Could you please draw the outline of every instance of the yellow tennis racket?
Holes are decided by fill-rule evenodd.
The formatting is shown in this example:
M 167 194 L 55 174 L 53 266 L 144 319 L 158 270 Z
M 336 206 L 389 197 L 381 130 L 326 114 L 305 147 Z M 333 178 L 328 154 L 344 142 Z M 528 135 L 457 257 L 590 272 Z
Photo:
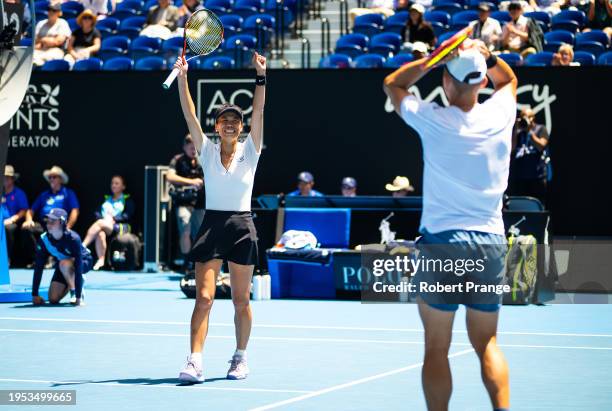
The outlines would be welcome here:
M 449 54 L 456 49 L 471 35 L 473 27 L 469 26 L 456 33 L 452 36 L 446 40 L 438 47 L 434 51 L 429 57 L 423 64 L 424 68 L 431 68 L 443 59 Z

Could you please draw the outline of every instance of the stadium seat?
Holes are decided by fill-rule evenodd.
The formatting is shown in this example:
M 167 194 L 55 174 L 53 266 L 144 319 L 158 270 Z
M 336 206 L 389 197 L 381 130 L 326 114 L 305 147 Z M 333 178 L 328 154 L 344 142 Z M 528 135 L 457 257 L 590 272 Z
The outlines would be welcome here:
M 146 20 L 146 18 L 142 16 L 137 16 L 133 17 L 129 17 L 121 21 L 119 29 L 119 34 L 125 36 L 129 37 L 130 39 L 134 39 L 140 35 L 140 31 L 142 30 Z
M 580 27 L 579 23 L 573 20 L 555 20 L 553 17 L 553 22 L 551 28 L 553 30 L 565 30 L 570 32 L 575 33 L 579 31 Z
M 394 47 L 394 52 L 396 52 L 400 49 L 402 42 L 401 35 L 394 33 L 382 33 L 371 37 L 369 45 L 370 49 L 373 47 L 383 44 L 388 44 Z
M 250 16 L 244 21 L 243 28 L 243 33 L 253 35 L 257 38 L 258 32 L 264 37 L 257 40 L 261 40 L 260 41 L 259 47 L 262 48 L 266 47 L 270 40 L 274 31 L 276 24 L 275 18 L 268 14 L 255 14 L 257 15 Z M 262 27 L 258 30 L 258 26 Z
M 462 6 L 457 3 L 452 3 L 448 4 L 442 4 L 433 8 L 432 10 L 435 11 L 439 11 L 448 13 L 449 15 L 453 15 L 464 10 Z
M 590 66 L 595 65 L 596 61 L 596 56 L 593 54 L 585 51 L 581 51 L 579 50 L 574 52 L 574 61 L 579 62 L 581 66 Z
M 113 17 L 108 17 L 104 19 L 96 22 L 96 27 L 101 33 L 103 37 L 107 37 L 107 36 L 115 34 L 118 30 L 120 25 L 120 21 Z
M 366 48 L 369 42 L 369 37 L 363 34 L 359 33 L 352 33 L 341 36 L 336 43 L 336 47 L 341 47 L 347 45 L 357 45 L 364 49 Z
M 335 69 L 346 68 L 351 68 L 351 59 L 349 56 L 341 54 L 332 54 L 322 58 L 319 63 L 319 68 L 331 68 Z
M 126 57 L 115 57 L 105 61 L 102 68 L 105 71 L 125 71 L 133 69 L 133 62 L 130 58 Z
M 149 10 L 153 7 L 158 5 L 159 4 L 158 0 L 147 0 L 145 3 L 144 7 L 142 9 L 145 14 L 147 14 Z M 175 6 L 179 7 L 179 6 L 175 4 Z
M 598 64 L 601 65 L 612 65 L 612 51 L 608 51 L 599 56 L 598 60 Z
M 84 10 L 84 6 L 80 2 L 71 0 L 61 4 L 62 14 L 62 18 L 67 19 L 71 18 L 75 18 Z
M 478 12 L 471 10 L 465 10 L 467 11 L 462 11 L 457 13 L 452 16 L 451 21 L 451 30 L 453 24 L 462 24 L 467 25 L 471 22 L 475 20 L 478 20 L 479 16 L 478 17 Z
M 568 44 L 573 45 L 575 37 L 573 33 L 563 30 L 554 30 L 556 31 L 551 31 L 544 34 L 544 38 L 545 42 L 556 41 Z
M 593 30 L 591 31 L 582 33 L 578 33 L 576 37 L 576 42 L 589 41 L 595 41 L 600 43 L 606 48 L 610 45 L 610 40 L 607 34 L 601 30 Z
M 365 54 L 365 49 L 360 46 L 356 44 L 347 44 L 345 45 L 336 47 L 335 52 L 337 54 L 341 54 L 346 55 L 352 58 L 358 57 L 359 56 Z
M 260 0 L 236 0 L 234 4 L 235 7 L 241 6 L 245 6 L 254 7 L 258 10 L 262 8 L 263 4 Z
M 148 56 L 150 57 L 145 57 L 137 61 L 134 66 L 134 70 L 147 71 L 161 70 L 165 69 L 165 62 L 163 58 L 156 56 Z
M 147 56 L 158 53 L 161 48 L 162 44 L 162 40 L 158 38 L 149 37 L 145 36 L 139 36 L 133 39 L 129 47 L 129 51 L 132 58 L 136 61 L 142 57 Z
M 458 32 L 456 31 L 449 31 L 441 35 L 437 38 L 437 42 L 436 46 L 438 46 L 443 42 Z
M 511 17 L 509 13 L 506 11 L 494 11 L 493 13 L 492 11 L 490 17 L 499 21 L 501 25 L 502 25 L 511 21 Z
M 117 10 L 113 13 L 110 16 L 119 20 L 122 21 L 129 18 L 134 17 L 138 17 L 138 14 L 136 10 L 130 9 L 126 9 L 122 10 Z
M 32 44 L 32 38 L 28 37 L 22 37 L 20 41 L 19 46 L 26 47 L 30 47 Z
M 451 18 L 450 14 L 447 13 L 442 11 L 426 11 L 424 15 L 424 20 L 430 22 L 439 22 L 446 26 L 448 26 L 450 22 Z
M 547 30 L 550 27 L 551 21 L 550 15 L 546 12 L 542 11 L 535 11 L 533 12 L 529 12 L 524 14 L 525 17 L 530 18 L 542 23 L 546 26 Z
M 38 10 L 46 11 L 50 3 L 49 0 L 39 0 L 34 2 L 35 8 L 38 12 Z
M 481 0 L 469 0 L 468 3 L 468 9 L 473 10 L 477 10 L 479 5 L 484 2 Z M 486 2 L 489 7 L 491 11 L 497 11 L 498 7 L 496 3 L 490 1 Z
M 224 28 L 228 26 L 234 27 L 237 29 L 241 29 L 244 22 L 244 20 L 241 16 L 233 14 L 229 14 L 221 16 L 219 18 L 222 23 L 224 27 Z
M 231 12 L 231 10 L 220 6 L 211 6 L 207 9 L 209 10 L 219 17 L 226 14 Z
M 206 0 L 205 3 L 205 7 L 209 9 L 212 7 L 220 7 L 229 10 L 232 8 L 232 1 L 230 0 Z
M 101 44 L 101 48 L 98 54 L 104 61 L 110 58 L 122 56 L 126 54 L 130 44 L 130 39 L 125 36 L 118 35 L 103 39 Z
M 353 33 L 358 33 L 363 34 L 369 37 L 373 36 L 377 34 L 381 33 L 384 25 L 384 18 L 381 14 L 371 13 L 360 16 L 357 16 L 353 28 Z
M 553 53 L 544 51 L 527 56 L 524 64 L 527 66 L 550 66 L 552 61 Z
M 116 5 L 116 10 L 131 10 L 137 13 L 138 14 L 142 14 L 143 12 L 144 6 L 144 2 L 140 0 L 124 0 Z
M 449 31 L 449 27 L 439 22 L 430 22 L 430 26 L 431 25 L 434 32 L 435 37 L 439 37 L 440 36 L 448 31 Z
M 231 9 L 232 13 L 236 14 L 246 19 L 247 17 L 258 14 L 259 13 L 259 9 L 253 6 L 249 6 L 246 5 L 242 6 L 235 6 Z
M 66 20 L 69 26 L 71 31 L 75 31 L 79 27 L 77 23 L 76 18 L 68 18 Z
M 368 53 L 371 54 L 375 54 L 384 57 L 385 59 L 388 58 L 392 57 L 398 51 L 393 45 L 385 43 L 382 43 L 375 46 L 370 45 L 368 49 Z
M 517 66 L 522 65 L 523 61 L 523 60 L 520 54 L 516 53 L 502 53 L 497 56 L 500 58 L 510 65 L 511 66 Z
M 239 47 L 245 47 L 249 49 L 254 49 L 257 45 L 257 40 L 254 36 L 247 34 L 239 34 L 241 35 L 236 35 L 229 38 L 225 41 L 224 46 L 224 50 L 233 50 Z
M 277 4 L 273 1 L 268 4 L 273 6 L 266 8 L 266 13 L 270 14 L 279 20 L 280 23 L 282 23 L 285 29 L 289 28 L 295 20 L 293 12 L 286 6 L 284 6 L 280 9 L 281 13 L 277 13 L 280 11 L 276 10 Z M 279 14 L 279 16 L 276 15 Z
M 398 24 L 405 25 L 409 17 L 409 12 L 407 11 L 400 11 L 398 12 L 397 12 L 393 15 L 388 17 L 385 21 L 385 26 L 391 25 L 394 24 Z
M 99 58 L 91 57 L 91 58 L 80 60 L 75 63 L 73 67 L 73 71 L 100 71 L 102 68 L 102 62 Z
M 590 53 L 597 57 L 605 52 L 606 48 L 600 43 L 596 41 L 587 41 L 583 40 L 581 41 L 577 41 L 574 50 L 577 51 L 582 51 Z
M 55 60 L 50 60 L 44 63 L 42 67 L 41 68 L 42 71 L 68 71 L 70 68 L 70 64 L 66 61 L 62 59 L 57 59 Z
M 541 201 L 536 198 L 532 197 L 524 196 L 512 196 L 508 198 L 506 204 L 506 208 L 508 211 L 531 212 L 538 212 L 546 210 Z
M 355 68 L 382 68 L 386 59 L 382 56 L 377 54 L 365 54 L 356 58 L 353 63 Z
M 410 53 L 403 53 L 395 56 L 386 60 L 385 63 L 385 67 L 394 68 L 398 68 L 405 64 L 414 60 L 414 56 Z
M 213 70 L 214 69 L 234 69 L 236 66 L 234 59 L 226 56 L 217 56 L 215 57 L 209 58 L 198 64 L 198 68 L 201 69 Z
M 434 7 L 446 5 L 451 4 L 457 4 L 461 6 L 462 8 L 465 6 L 466 2 L 465 0 L 433 0 L 432 5 Z
M 577 22 L 580 27 L 583 27 L 586 23 L 587 20 L 584 12 L 577 10 L 563 10 L 552 17 L 552 22 L 554 25 L 555 21 L 573 21 Z

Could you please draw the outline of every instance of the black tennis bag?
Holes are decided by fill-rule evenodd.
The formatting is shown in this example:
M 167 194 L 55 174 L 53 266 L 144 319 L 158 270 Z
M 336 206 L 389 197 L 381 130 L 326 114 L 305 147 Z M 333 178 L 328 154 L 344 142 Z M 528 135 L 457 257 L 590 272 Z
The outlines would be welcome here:
M 135 235 L 131 233 L 119 235 L 112 240 L 110 246 L 110 260 L 111 268 L 115 271 L 134 271 L 138 269 L 140 258 L 141 243 L 139 238 Z
M 229 279 L 229 274 L 222 273 L 219 277 L 217 281 L 216 286 L 215 299 L 231 299 L 231 289 Z M 186 274 L 182 279 L 181 277 L 180 286 L 181 290 L 187 298 L 196 298 L 196 287 L 195 274 L 192 272 Z

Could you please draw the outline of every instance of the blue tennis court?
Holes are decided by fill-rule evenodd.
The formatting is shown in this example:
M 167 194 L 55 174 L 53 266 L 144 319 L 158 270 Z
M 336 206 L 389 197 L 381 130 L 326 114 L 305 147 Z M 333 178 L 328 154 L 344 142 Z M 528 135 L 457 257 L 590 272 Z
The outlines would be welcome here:
M 29 304 L 0 304 L 0 389 L 72 389 L 77 391 L 77 405 L 64 408 L 88 410 L 127 409 L 166 410 L 170 409 L 249 410 L 285 409 L 298 410 L 337 410 L 426 409 L 419 378 L 423 351 L 421 324 L 415 306 L 391 304 L 367 305 L 357 302 L 278 300 L 252 302 L 255 324 L 249 348 L 250 377 L 241 381 L 226 381 L 227 363 L 234 349 L 233 308 L 230 300 L 217 300 L 211 315 L 211 327 L 204 351 L 205 384 L 181 387 L 176 378 L 188 352 L 189 320 L 193 304 L 178 289 L 179 274 L 165 273 L 152 274 L 99 272 L 90 274 L 87 282 L 85 307 L 59 306 L 34 307 Z M 507 306 L 502 309 L 499 340 L 510 365 L 512 410 L 612 410 L 612 386 L 609 381 L 612 361 L 612 305 L 549 305 L 545 306 Z M 450 408 L 456 410 L 491 410 L 488 397 L 482 384 L 477 360 L 469 344 L 460 308 L 450 355 L 454 388 Z M 31 271 L 16 270 L 12 272 L 13 283 L 28 285 Z M 46 271 L 42 284 L 48 284 L 51 273 Z

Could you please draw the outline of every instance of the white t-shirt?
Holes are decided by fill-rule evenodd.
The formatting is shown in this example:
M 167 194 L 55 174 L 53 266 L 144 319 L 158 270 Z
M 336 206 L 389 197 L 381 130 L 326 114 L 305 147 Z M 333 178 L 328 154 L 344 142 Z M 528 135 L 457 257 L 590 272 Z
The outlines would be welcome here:
M 523 14 L 517 19 L 516 23 L 512 22 L 512 21 L 506 24 L 503 29 L 504 35 L 507 30 L 508 32 L 508 25 L 513 25 L 519 30 L 523 32 L 528 32 L 528 20 Z M 520 50 L 525 43 L 525 42 L 520 36 L 516 34 L 510 33 L 508 40 L 508 47 L 515 50 Z
M 108 1 L 106 0 L 79 0 L 83 5 L 85 9 L 89 9 L 91 10 L 96 14 L 108 14 Z
M 206 194 L 206 209 L 210 210 L 233 211 L 251 211 L 251 199 L 256 169 L 261 152 L 257 152 L 252 136 L 249 134 L 244 142 L 238 142 L 235 154 L 228 170 L 226 170 L 221 161 L 220 143 L 215 144 L 205 136 L 201 151 L 198 158 L 203 169 Z
M 35 37 L 51 37 L 64 36 L 68 39 L 72 35 L 71 30 L 67 21 L 59 17 L 55 23 L 56 24 L 51 25 L 47 19 L 41 21 L 37 23 L 35 30 Z
M 477 105 L 467 113 L 454 106 L 444 107 L 432 102 L 426 102 L 410 95 L 401 102 L 401 112 L 403 120 L 418 132 L 422 141 L 424 161 L 423 188 L 423 209 L 419 231 L 426 230 L 432 234 L 448 230 L 471 230 L 504 235 L 504 226 L 502 218 L 502 198 L 508 182 L 512 134 L 516 113 L 516 101 L 508 89 L 494 94 L 485 102 Z

